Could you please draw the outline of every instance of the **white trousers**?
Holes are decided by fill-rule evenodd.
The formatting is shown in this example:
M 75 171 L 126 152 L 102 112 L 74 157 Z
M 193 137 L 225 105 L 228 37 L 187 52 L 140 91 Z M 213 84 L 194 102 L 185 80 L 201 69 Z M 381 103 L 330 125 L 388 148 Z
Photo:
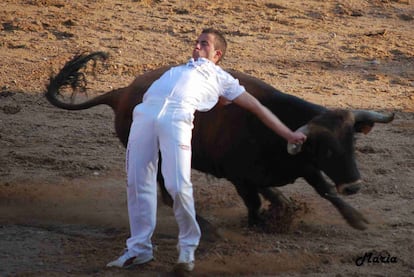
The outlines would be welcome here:
M 175 217 L 179 228 L 178 245 L 180 250 L 194 252 L 199 243 L 201 232 L 195 217 L 195 211 L 193 195 L 193 187 L 190 179 L 191 175 L 191 140 L 193 124 L 193 110 L 186 108 L 182 105 L 166 101 L 141 104 L 134 109 L 133 118 L 127 149 L 126 165 L 127 173 L 127 187 L 128 207 L 131 236 L 127 241 L 127 249 L 133 254 L 152 254 L 153 249 L 151 239 L 156 225 L 157 187 L 158 154 L 161 150 L 162 162 L 161 171 L 165 180 L 165 185 L 174 202 L 173 207 Z

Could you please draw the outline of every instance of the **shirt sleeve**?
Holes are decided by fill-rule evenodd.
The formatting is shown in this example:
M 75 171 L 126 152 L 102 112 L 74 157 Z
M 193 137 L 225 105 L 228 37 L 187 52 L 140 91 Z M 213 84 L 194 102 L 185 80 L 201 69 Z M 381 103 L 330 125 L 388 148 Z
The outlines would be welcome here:
M 222 96 L 231 101 L 232 101 L 246 91 L 245 87 L 241 85 L 240 86 L 239 80 L 235 78 L 227 72 L 223 70 L 221 70 L 220 78 L 220 82 L 222 89 L 221 97 Z

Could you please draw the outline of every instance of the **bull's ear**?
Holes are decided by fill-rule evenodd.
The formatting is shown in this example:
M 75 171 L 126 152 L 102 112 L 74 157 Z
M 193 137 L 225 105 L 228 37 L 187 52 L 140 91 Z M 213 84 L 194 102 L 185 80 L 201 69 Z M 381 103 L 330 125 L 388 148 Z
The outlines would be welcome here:
M 374 126 L 374 122 L 355 122 L 354 127 L 355 132 L 357 132 L 362 133 L 366 135 L 367 134 L 371 131 Z
M 292 155 L 295 155 L 301 152 L 303 144 L 298 144 L 288 143 L 287 146 L 287 152 Z M 309 130 L 308 125 L 305 125 L 296 130 L 297 131 L 299 131 L 303 133 L 307 136 L 309 136 Z

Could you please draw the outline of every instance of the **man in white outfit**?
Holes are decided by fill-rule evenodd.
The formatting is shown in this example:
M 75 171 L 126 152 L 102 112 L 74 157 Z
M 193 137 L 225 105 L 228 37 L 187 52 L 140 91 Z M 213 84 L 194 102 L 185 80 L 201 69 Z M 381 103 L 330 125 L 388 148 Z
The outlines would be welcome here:
M 291 143 L 303 143 L 307 138 L 302 132 L 293 132 L 287 127 L 270 111 L 240 85 L 239 81 L 216 65 L 223 57 L 227 46 L 223 35 L 215 29 L 204 29 L 196 41 L 192 56 L 188 63 L 170 69 L 154 82 L 144 95 L 143 102 L 135 107 L 128 143 L 126 161 L 128 206 L 131 237 L 126 241 L 127 249 L 118 259 L 108 263 L 108 267 L 128 267 L 148 262 L 153 259 L 153 249 L 151 239 L 156 223 L 158 154 L 161 150 L 162 162 L 161 171 L 165 180 L 165 185 L 174 202 L 173 209 L 179 229 L 178 246 L 179 255 L 176 267 L 188 271 L 194 270 L 194 254 L 199 242 L 201 234 L 196 218 L 193 194 L 193 187 L 190 179 L 191 167 L 191 138 L 195 111 L 208 111 L 217 103 L 220 96 L 256 114 L 268 127 Z

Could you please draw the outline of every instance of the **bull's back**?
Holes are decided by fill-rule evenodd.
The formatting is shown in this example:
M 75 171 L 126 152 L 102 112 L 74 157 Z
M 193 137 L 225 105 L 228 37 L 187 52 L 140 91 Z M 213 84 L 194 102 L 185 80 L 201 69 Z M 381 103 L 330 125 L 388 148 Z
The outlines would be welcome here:
M 192 143 L 193 153 L 193 168 L 203 171 L 216 176 L 230 179 L 237 173 L 240 177 L 240 172 L 252 172 L 253 167 L 260 171 L 266 167 L 273 166 L 283 160 L 289 159 L 286 152 L 286 142 L 271 131 L 249 112 L 236 105 L 232 104 L 225 106 L 217 106 L 208 112 L 197 112 L 195 117 Z M 287 125 L 292 129 L 296 129 L 324 110 L 324 108 L 308 102 L 294 96 L 283 93 L 262 81 L 246 74 L 235 71 L 229 71 L 234 77 L 238 78 L 241 84 L 245 86 L 246 90 L 257 98 L 275 114 Z M 171 67 L 169 66 L 138 76 L 128 87 L 123 88 L 119 96 L 120 100 L 116 110 L 116 132 L 122 143 L 126 146 L 132 120 L 132 115 L 134 107 L 141 102 L 144 94 L 150 85 Z

